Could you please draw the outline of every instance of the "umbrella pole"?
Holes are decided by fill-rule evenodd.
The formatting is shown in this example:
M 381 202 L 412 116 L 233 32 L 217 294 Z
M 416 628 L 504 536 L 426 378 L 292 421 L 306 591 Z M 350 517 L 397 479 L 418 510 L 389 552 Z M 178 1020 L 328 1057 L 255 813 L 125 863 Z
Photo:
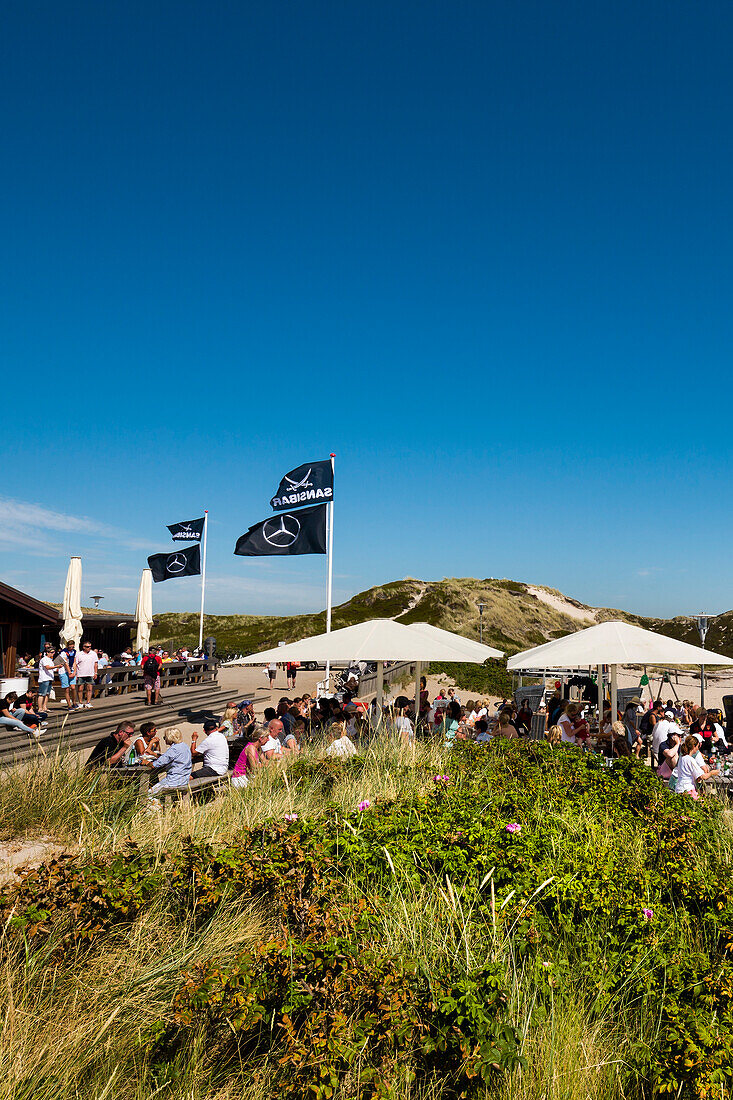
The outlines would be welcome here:
M 383 666 L 383 661 L 379 660 L 377 663 L 377 692 L 376 696 L 377 712 L 377 726 L 381 725 L 383 700 L 383 679 L 384 675 Z
M 415 671 L 415 730 L 417 730 L 417 726 L 420 710 L 420 681 L 422 665 L 420 661 L 417 661 Z
M 619 665 L 613 663 L 611 666 L 611 756 L 613 756 L 613 723 L 619 721 L 619 681 L 616 679 L 619 672 Z

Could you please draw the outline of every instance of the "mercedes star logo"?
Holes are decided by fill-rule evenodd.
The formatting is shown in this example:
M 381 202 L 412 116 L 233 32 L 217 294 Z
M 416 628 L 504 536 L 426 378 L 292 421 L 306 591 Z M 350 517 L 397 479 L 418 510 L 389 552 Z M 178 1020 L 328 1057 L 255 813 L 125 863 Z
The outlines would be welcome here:
M 265 522 L 262 531 L 265 541 L 272 546 L 278 548 L 286 548 L 294 544 L 298 538 L 301 528 L 299 520 L 293 514 L 286 514 L 278 517 L 273 517 Z
M 186 570 L 187 563 L 184 555 L 180 554 L 170 555 L 166 564 L 167 573 L 178 574 Z

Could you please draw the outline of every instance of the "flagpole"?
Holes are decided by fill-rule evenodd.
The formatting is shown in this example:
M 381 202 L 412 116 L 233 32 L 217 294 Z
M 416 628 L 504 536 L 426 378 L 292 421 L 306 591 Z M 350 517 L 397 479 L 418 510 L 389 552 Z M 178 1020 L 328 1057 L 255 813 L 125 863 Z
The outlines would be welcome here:
M 206 564 L 207 544 L 208 518 L 208 510 L 205 510 L 204 517 L 203 540 L 202 574 L 201 593 L 200 627 L 199 634 L 199 650 L 203 650 L 203 629 L 204 611 L 205 589 Z
M 327 563 L 327 599 L 326 622 L 326 633 L 331 633 L 332 609 L 332 588 L 333 566 L 333 508 L 334 506 L 333 497 L 327 507 L 329 519 L 328 532 Z M 330 675 L 330 661 L 326 662 L 326 682 L 328 690 Z M 335 454 L 331 452 L 330 457 L 332 472 L 332 482 L 335 466 Z

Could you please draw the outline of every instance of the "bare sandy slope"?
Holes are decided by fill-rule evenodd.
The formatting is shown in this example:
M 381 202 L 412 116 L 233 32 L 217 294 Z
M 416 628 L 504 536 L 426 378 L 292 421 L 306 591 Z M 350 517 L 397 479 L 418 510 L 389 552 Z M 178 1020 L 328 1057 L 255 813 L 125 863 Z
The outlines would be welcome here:
M 575 604 L 563 597 L 544 589 L 527 585 L 527 591 L 542 602 L 567 616 L 587 625 L 591 625 L 596 622 L 595 610 L 579 608 Z

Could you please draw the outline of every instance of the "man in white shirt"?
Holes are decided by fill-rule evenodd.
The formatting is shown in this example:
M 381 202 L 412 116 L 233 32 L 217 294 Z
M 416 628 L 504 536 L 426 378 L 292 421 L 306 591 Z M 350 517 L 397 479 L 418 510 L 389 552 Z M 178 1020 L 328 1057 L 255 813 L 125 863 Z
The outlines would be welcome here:
M 213 776 L 223 776 L 227 774 L 229 763 L 229 746 L 225 735 L 220 729 L 219 723 L 208 719 L 203 726 L 205 737 L 198 746 L 197 741 L 197 735 L 195 731 L 192 737 L 191 748 L 194 761 L 202 760 L 202 765 L 197 771 L 193 772 L 191 778 L 195 779 Z
M 284 724 L 278 719 L 272 719 L 266 727 L 267 737 L 264 741 L 260 738 L 259 750 L 261 759 L 265 761 L 277 760 L 281 758 L 283 754 L 283 747 L 281 738 L 284 734 Z
M 55 675 L 55 650 L 52 645 L 46 644 L 44 648 L 44 654 L 39 663 L 38 678 L 38 706 L 40 712 L 46 710 Z
M 92 709 L 91 701 L 94 683 L 97 675 L 98 661 L 98 655 L 91 647 L 91 643 L 84 641 L 81 652 L 77 654 L 76 669 L 77 675 L 79 706 L 85 709 Z

